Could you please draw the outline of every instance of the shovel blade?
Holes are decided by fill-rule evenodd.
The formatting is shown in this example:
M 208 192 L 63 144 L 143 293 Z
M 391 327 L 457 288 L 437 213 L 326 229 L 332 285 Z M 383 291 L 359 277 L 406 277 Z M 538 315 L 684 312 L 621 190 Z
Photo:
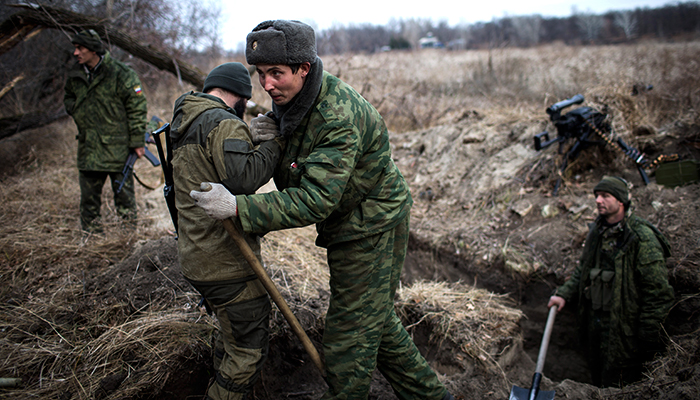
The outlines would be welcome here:
M 510 395 L 509 400 L 530 400 L 530 389 L 523 388 L 513 385 Z M 544 391 L 540 390 L 534 398 L 534 400 L 554 400 L 555 395 L 555 391 Z

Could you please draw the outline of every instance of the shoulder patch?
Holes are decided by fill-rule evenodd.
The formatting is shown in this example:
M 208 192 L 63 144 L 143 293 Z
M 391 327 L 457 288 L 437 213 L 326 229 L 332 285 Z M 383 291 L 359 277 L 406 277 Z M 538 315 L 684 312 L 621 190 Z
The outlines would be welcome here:
M 141 95 L 142 93 L 142 89 L 140 85 L 137 85 L 133 87 L 134 92 L 138 95 Z
M 225 152 L 236 153 L 241 153 L 245 154 L 251 151 L 252 147 L 249 143 L 243 140 L 239 139 L 225 139 L 223 143 L 223 148 Z

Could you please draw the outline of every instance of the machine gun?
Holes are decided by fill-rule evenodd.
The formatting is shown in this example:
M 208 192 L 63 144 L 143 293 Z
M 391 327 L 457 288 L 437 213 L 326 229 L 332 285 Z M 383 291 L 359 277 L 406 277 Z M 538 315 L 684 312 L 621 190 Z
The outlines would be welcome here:
M 538 151 L 559 142 L 558 154 L 562 154 L 565 143 L 570 139 L 576 140 L 567 153 L 560 168 L 560 174 L 552 194 L 556 196 L 560 187 L 563 174 L 567 167 L 569 160 L 574 160 L 582 150 L 593 145 L 601 145 L 609 144 L 629 158 L 634 161 L 645 185 L 650 182 L 644 168 L 657 164 L 662 157 L 673 158 L 668 156 L 661 156 L 651 164 L 646 155 L 625 143 L 621 137 L 613 138 L 607 134 L 612 132 L 612 128 L 606 120 L 606 115 L 590 107 L 580 107 L 572 110 L 563 115 L 560 113 L 566 108 L 575 104 L 581 104 L 584 100 L 584 95 L 578 94 L 571 98 L 556 103 L 546 109 L 546 111 L 557 130 L 557 138 L 550 139 L 547 131 L 534 135 L 534 147 Z M 601 140 L 595 140 L 597 136 Z
M 131 150 L 124 165 L 122 173 L 122 179 L 116 181 L 119 185 L 116 192 L 117 194 L 120 193 L 128 177 L 133 171 L 134 165 L 136 161 L 139 157 L 133 150 Z M 160 165 L 159 159 L 152 153 L 151 153 L 147 147 L 144 147 L 145 151 L 144 155 L 153 166 L 156 167 Z M 155 143 L 151 136 L 150 132 L 145 132 L 145 143 Z

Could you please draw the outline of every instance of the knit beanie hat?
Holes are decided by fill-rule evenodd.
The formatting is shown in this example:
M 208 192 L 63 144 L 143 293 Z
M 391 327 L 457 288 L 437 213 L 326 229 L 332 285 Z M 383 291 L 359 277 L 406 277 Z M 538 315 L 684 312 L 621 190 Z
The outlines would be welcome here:
M 269 20 L 261 23 L 254 28 L 252 32 L 247 35 L 246 52 L 247 63 L 251 65 L 262 64 L 282 64 L 287 65 L 307 62 L 314 64 L 317 59 L 317 53 L 315 35 L 313 28 L 303 22 L 291 20 Z
M 618 177 L 605 176 L 593 189 L 593 193 L 601 191 L 610 194 L 623 204 L 626 210 L 629 209 L 631 201 L 627 181 L 622 178 Z
M 249 100 L 252 96 L 252 86 L 249 72 L 243 64 L 236 62 L 228 62 L 220 65 L 214 68 L 208 75 L 204 82 L 203 93 L 213 88 L 220 88 L 226 90 Z
M 100 37 L 96 31 L 92 29 L 87 30 L 83 30 L 78 33 L 74 35 L 71 42 L 74 44 L 81 45 L 88 49 L 88 50 L 93 51 L 99 55 L 105 55 L 105 50 L 103 44 Z

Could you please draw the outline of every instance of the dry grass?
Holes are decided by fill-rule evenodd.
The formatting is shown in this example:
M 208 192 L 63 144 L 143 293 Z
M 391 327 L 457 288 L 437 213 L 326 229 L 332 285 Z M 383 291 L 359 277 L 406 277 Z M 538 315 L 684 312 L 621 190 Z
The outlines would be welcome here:
M 357 89 L 380 110 L 391 130 L 400 132 L 430 127 L 438 123 L 449 123 L 443 119 L 452 112 L 470 110 L 518 109 L 521 115 L 532 113 L 541 116 L 547 106 L 578 93 L 593 95 L 602 88 L 612 88 L 621 93 L 629 94 L 634 84 L 654 84 L 648 105 L 639 110 L 654 125 L 666 124 L 689 110 L 697 110 L 700 79 L 697 73 L 700 56 L 700 41 L 681 43 L 643 43 L 627 46 L 572 47 L 552 45 L 529 49 L 501 49 L 452 52 L 433 50 L 400 53 L 392 52 L 373 55 L 336 56 L 324 59 L 326 70 L 339 76 Z
M 138 189 L 140 220 L 136 231 L 123 229 L 110 203 L 112 191 L 105 187 L 103 213 L 106 234 L 83 237 L 79 226 L 78 211 L 79 192 L 74 157 L 75 152 L 74 125 L 64 122 L 49 127 L 50 141 L 31 148 L 18 173 L 4 177 L 0 190 L 0 287 L 3 300 L 0 354 L 3 376 L 25 376 L 23 395 L 32 398 L 55 398 L 58 394 L 73 393 L 80 399 L 93 398 L 104 377 L 123 372 L 128 380 L 138 367 L 132 360 L 139 358 L 153 363 L 146 369 L 138 372 L 137 384 L 125 384 L 125 394 L 157 389 L 154 384 L 163 382 L 164 374 L 168 374 L 176 358 L 182 356 L 181 343 L 202 341 L 210 329 L 210 322 L 195 324 L 198 312 L 184 312 L 180 309 L 154 310 L 132 316 L 125 315 L 124 306 L 90 298 L 84 287 L 86 271 L 102 269 L 120 262 L 129 254 L 136 241 L 143 238 L 156 238 L 166 232 L 153 227 L 147 215 L 143 188 Z M 1 398 L 13 398 L 21 392 L 0 392 Z M 126 354 L 139 355 L 130 359 Z
M 173 371 L 173 367 L 185 357 L 197 358 L 208 345 L 208 333 L 212 328 L 212 320 L 207 317 L 199 318 L 198 313 L 175 310 L 142 313 L 115 325 L 100 325 L 98 315 L 81 315 L 87 323 L 70 326 L 52 321 L 52 307 L 43 308 L 38 304 L 30 304 L 23 307 L 3 307 L 3 316 L 12 323 L 1 326 L 7 334 L 3 339 L 3 371 L 14 376 L 32 377 L 32 381 L 25 382 L 24 395 L 33 398 L 53 398 L 57 395 L 76 395 L 68 398 L 91 399 L 100 392 L 110 379 L 114 379 L 121 388 L 117 396 L 97 396 L 101 398 L 128 398 L 149 393 L 157 395 Z M 34 332 L 37 322 L 45 327 Z M 12 393 L 0 393 L 1 398 L 6 394 L 12 397 Z M 103 309 L 98 312 L 108 313 L 110 309 Z M 94 337 L 89 332 L 101 332 Z
M 479 288 L 471 287 L 458 283 L 451 284 L 444 282 L 420 281 L 408 286 L 401 287 L 398 292 L 397 311 L 404 321 L 413 321 L 405 328 L 409 330 L 421 325 L 426 325 L 431 334 L 431 341 L 438 343 L 448 339 L 467 355 L 493 367 L 497 367 L 497 361 L 500 354 L 520 336 L 518 323 L 524 314 L 515 308 L 512 299 L 505 295 L 498 295 Z
M 0 186 L 0 322 L 0 364 L 3 376 L 20 376 L 26 378 L 23 390 L 0 392 L 0 398 L 63 398 L 67 392 L 77 399 L 95 398 L 109 377 L 124 379 L 119 391 L 102 398 L 124 398 L 158 392 L 181 357 L 196 357 L 207 352 L 207 335 L 215 322 L 193 307 L 183 309 L 183 304 L 191 304 L 193 293 L 178 290 L 171 303 L 153 302 L 150 308 L 131 313 L 127 304 L 102 302 L 85 291 L 85 272 L 106 271 L 125 260 L 139 239 L 162 239 L 172 227 L 160 190 L 136 189 L 140 218 L 136 232 L 122 229 L 111 205 L 111 191 L 105 188 L 103 214 L 106 226 L 104 235 L 83 237 L 79 229 L 77 172 L 75 165 L 75 128 L 70 120 L 30 133 L 42 141 L 3 141 L 3 150 L 19 154 Z M 644 44 L 622 47 L 573 48 L 552 46 L 527 50 L 500 50 L 453 53 L 436 51 L 325 57 L 325 67 L 358 89 L 383 113 L 392 132 L 400 132 L 451 124 L 468 119 L 478 121 L 467 135 L 471 139 L 509 141 L 510 137 L 497 137 L 499 125 L 544 118 L 545 106 L 580 92 L 593 104 L 611 104 L 613 124 L 618 132 L 629 136 L 641 125 L 662 133 L 676 124 L 697 124 L 700 42 L 680 44 Z M 398 309 L 412 328 L 429 326 L 436 341 L 450 339 L 469 357 L 491 364 L 517 334 L 517 322 L 522 316 L 504 297 L 458 284 L 423 282 L 402 289 Z M 263 239 L 263 257 L 269 272 L 294 309 L 316 316 L 313 327 L 321 325 L 329 277 L 323 249 L 314 247 L 315 229 L 306 228 L 270 233 Z M 150 113 L 169 121 L 173 101 L 188 88 L 164 84 L 151 90 Z M 654 84 L 655 88 L 640 101 L 629 103 L 627 92 L 633 83 Z M 160 171 L 140 160 L 136 170 L 145 180 L 158 182 Z M 254 79 L 255 101 L 269 108 L 269 99 L 259 88 Z M 491 241 L 468 241 L 469 252 L 492 246 Z
M 282 283 L 280 290 L 288 296 L 301 298 L 302 304 L 318 297 L 322 290 L 328 291 L 329 272 L 325 256 L 325 250 L 313 245 L 316 235 L 314 227 L 307 227 L 284 231 L 271 232 L 265 236 L 262 245 L 263 260 L 265 260 L 266 267 L 272 279 Z

